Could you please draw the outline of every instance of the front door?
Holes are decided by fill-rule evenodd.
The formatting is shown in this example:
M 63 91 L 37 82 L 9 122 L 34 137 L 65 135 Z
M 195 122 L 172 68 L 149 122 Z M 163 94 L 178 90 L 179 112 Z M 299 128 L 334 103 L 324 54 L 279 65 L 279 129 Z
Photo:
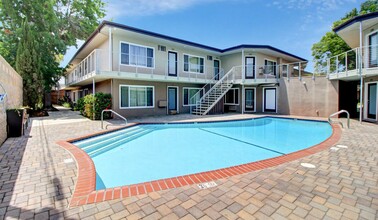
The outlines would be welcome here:
M 178 100 L 177 102 L 178 94 L 178 88 L 176 87 L 168 87 L 168 113 L 171 113 L 173 111 L 178 111 Z
M 276 88 L 264 88 L 264 112 L 276 112 Z
M 214 60 L 214 76 L 215 80 L 219 80 L 219 75 L 220 65 L 220 61 L 218 60 Z
M 245 91 L 245 111 L 248 112 L 254 112 L 255 110 L 255 89 L 251 88 L 246 88 Z
M 169 51 L 168 54 L 168 75 L 171 76 L 177 76 L 177 53 L 175 52 Z
M 245 57 L 245 78 L 250 79 L 254 78 L 255 74 L 255 57 Z
M 367 116 L 369 119 L 373 119 L 376 120 L 377 108 L 377 83 L 372 83 L 368 84 L 368 91 L 367 108 Z

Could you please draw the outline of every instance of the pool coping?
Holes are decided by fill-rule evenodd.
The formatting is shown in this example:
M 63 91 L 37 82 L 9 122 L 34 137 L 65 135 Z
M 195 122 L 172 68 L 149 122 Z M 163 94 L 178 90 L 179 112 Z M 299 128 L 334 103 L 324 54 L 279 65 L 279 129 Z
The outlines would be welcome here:
M 112 188 L 108 188 L 100 190 L 96 190 L 96 175 L 95 166 L 89 155 L 84 151 L 71 143 L 76 141 L 108 133 L 143 124 L 168 124 L 163 122 L 159 123 L 154 122 L 152 123 L 130 123 L 126 126 L 118 128 L 98 132 L 83 136 L 56 142 L 61 147 L 69 152 L 76 162 L 77 170 L 77 179 L 74 191 L 70 200 L 69 207 L 73 207 L 129 197 L 133 196 L 146 194 L 151 192 L 177 188 L 184 186 L 208 182 L 263 169 L 275 166 L 302 158 L 324 150 L 337 143 L 341 137 L 341 128 L 337 125 L 331 123 L 332 131 L 331 136 L 322 142 L 318 144 L 308 148 L 291 153 L 271 158 L 230 167 L 209 171 L 158 180 Z M 323 120 L 304 119 L 296 117 L 262 116 L 253 119 L 269 117 L 288 119 L 294 119 L 312 121 L 327 122 Z M 232 121 L 249 120 L 251 119 L 230 119 L 232 120 L 202 121 L 196 123 L 206 123 Z M 169 124 L 195 123 L 196 121 L 191 122 L 173 122 Z

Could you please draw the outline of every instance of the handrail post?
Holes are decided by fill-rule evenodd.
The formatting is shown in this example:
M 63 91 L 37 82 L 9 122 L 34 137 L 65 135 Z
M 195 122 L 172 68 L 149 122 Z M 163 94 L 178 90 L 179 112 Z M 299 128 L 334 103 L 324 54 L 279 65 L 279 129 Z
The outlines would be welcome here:
M 338 115 L 342 113 L 346 113 L 347 115 L 347 126 L 349 130 L 350 126 L 350 115 L 348 111 L 344 110 L 341 110 L 332 114 L 328 117 L 328 121 L 331 125 L 332 122 L 331 117 Z M 343 128 L 343 125 L 340 121 L 339 123 Z
M 127 119 L 111 109 L 104 109 L 101 113 L 101 127 L 103 130 L 103 116 L 104 112 L 111 112 L 119 117 L 124 120 L 125 120 L 125 125 L 127 125 L 128 121 L 127 123 Z M 107 129 L 108 124 L 106 127 Z

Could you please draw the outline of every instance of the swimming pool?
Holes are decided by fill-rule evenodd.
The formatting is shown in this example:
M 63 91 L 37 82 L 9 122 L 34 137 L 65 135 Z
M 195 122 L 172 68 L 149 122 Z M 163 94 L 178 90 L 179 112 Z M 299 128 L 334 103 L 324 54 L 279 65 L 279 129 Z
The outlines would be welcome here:
M 327 139 L 332 133 L 332 127 L 326 122 L 265 117 L 263 118 L 235 121 L 203 123 L 159 124 L 143 124 L 134 126 L 117 131 L 74 142 L 72 143 L 85 151 L 93 160 L 96 170 L 96 190 L 146 182 L 173 177 L 219 169 L 283 155 L 310 147 Z

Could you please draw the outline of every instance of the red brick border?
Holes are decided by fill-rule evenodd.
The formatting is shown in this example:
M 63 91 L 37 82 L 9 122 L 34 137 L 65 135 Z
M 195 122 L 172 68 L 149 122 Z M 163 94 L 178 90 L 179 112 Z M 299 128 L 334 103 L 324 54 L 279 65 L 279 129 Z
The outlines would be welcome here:
M 181 187 L 187 185 L 197 184 L 220 179 L 232 176 L 272 167 L 308 156 L 326 149 L 338 142 L 341 137 L 341 131 L 340 127 L 336 125 L 332 125 L 333 132 L 331 136 L 323 142 L 309 148 L 284 155 L 259 161 L 249 163 L 241 165 L 211 171 L 176 177 L 131 185 L 95 191 L 96 178 L 95 167 L 91 158 L 81 149 L 70 143 L 70 142 L 97 135 L 107 133 L 125 128 L 124 127 L 103 132 L 100 132 L 82 137 L 64 141 L 57 142 L 60 146 L 70 152 L 76 161 L 78 170 L 78 176 L 75 189 L 70 202 L 70 207 L 72 207 L 105 201 L 144 194 L 152 192 Z M 136 124 L 131 124 L 128 127 Z

